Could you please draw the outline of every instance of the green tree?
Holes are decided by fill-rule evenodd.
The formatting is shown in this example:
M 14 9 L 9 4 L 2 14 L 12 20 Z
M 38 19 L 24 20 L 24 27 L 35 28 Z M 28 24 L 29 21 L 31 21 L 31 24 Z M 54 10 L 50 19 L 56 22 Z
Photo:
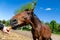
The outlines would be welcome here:
M 25 9 L 29 9 L 29 10 L 33 8 L 32 5 L 32 3 L 28 3 L 28 4 L 21 6 L 21 9 L 19 9 L 15 12 L 18 13 L 20 13 L 24 11 Z
M 0 22 L 1 24 L 1 19 Z
M 29 3 L 22 6 L 21 7 L 21 8 L 16 10 L 15 14 L 23 12 L 25 9 L 29 9 L 30 10 L 35 8 L 37 3 L 37 0 L 31 0 L 33 1 Z
M 7 20 L 5 24 L 7 26 L 9 26 L 10 22 L 10 20 Z
M 5 24 L 7 22 L 4 20 L 2 20 L 2 24 Z
M 58 32 L 60 32 L 60 24 L 58 27 Z
M 57 24 L 55 20 L 52 20 L 50 23 L 50 27 L 52 31 L 52 33 L 56 31 L 57 29 Z
M 23 31 L 24 30 L 30 31 L 31 30 L 31 26 L 29 25 L 25 25 L 27 26 L 23 27 Z

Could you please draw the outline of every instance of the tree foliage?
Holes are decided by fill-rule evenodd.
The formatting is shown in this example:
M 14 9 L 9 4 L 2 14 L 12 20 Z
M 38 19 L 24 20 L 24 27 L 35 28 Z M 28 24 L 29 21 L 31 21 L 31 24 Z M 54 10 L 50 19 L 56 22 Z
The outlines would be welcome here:
M 50 22 L 50 26 L 52 30 L 53 33 L 55 26 L 56 28 L 56 22 L 57 21 L 53 20 Z
M 25 9 L 29 9 L 29 10 L 33 8 L 32 3 L 28 3 L 28 4 L 21 6 L 21 8 L 16 11 L 16 13 L 20 13 L 24 11 Z
M 60 24 L 58 27 L 58 32 L 60 32 Z
M 30 2 L 22 6 L 20 7 L 22 8 L 17 9 L 15 13 L 15 14 L 23 12 L 25 9 L 29 9 L 30 10 L 35 8 L 37 3 L 37 0 L 32 0 L 32 2 Z
M 1 21 L 3 25 L 4 24 L 7 22 L 4 20 Z

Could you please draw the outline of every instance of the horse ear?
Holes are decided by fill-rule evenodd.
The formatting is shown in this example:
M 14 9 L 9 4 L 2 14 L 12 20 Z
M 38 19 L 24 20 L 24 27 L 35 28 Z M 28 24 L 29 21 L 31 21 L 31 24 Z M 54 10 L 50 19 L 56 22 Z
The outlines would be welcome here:
M 33 14 L 34 13 L 34 9 L 31 9 L 31 13 Z
M 31 12 L 34 12 L 34 9 L 31 9 Z

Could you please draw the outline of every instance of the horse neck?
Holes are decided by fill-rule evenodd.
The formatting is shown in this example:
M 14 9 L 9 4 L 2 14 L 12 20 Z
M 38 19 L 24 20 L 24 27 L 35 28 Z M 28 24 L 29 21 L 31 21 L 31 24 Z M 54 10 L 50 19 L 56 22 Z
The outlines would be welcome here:
M 41 21 L 35 16 L 33 16 L 31 20 L 31 24 L 32 28 L 35 28 L 39 26 L 37 25 L 41 25 Z

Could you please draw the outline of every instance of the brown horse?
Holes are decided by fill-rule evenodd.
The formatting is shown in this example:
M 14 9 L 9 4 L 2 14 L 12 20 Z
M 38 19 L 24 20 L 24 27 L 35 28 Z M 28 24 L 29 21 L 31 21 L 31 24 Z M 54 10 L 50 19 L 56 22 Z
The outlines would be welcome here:
M 42 24 L 41 22 L 36 16 L 33 11 L 34 10 L 30 10 L 26 9 L 26 10 L 12 17 L 11 21 L 10 19 L 10 24 L 12 27 L 12 29 L 16 29 L 18 26 L 23 26 L 29 24 L 32 26 L 32 32 L 33 40 L 37 40 L 35 39 L 42 40 L 52 40 L 51 37 L 51 31 L 49 27 L 49 26 Z

